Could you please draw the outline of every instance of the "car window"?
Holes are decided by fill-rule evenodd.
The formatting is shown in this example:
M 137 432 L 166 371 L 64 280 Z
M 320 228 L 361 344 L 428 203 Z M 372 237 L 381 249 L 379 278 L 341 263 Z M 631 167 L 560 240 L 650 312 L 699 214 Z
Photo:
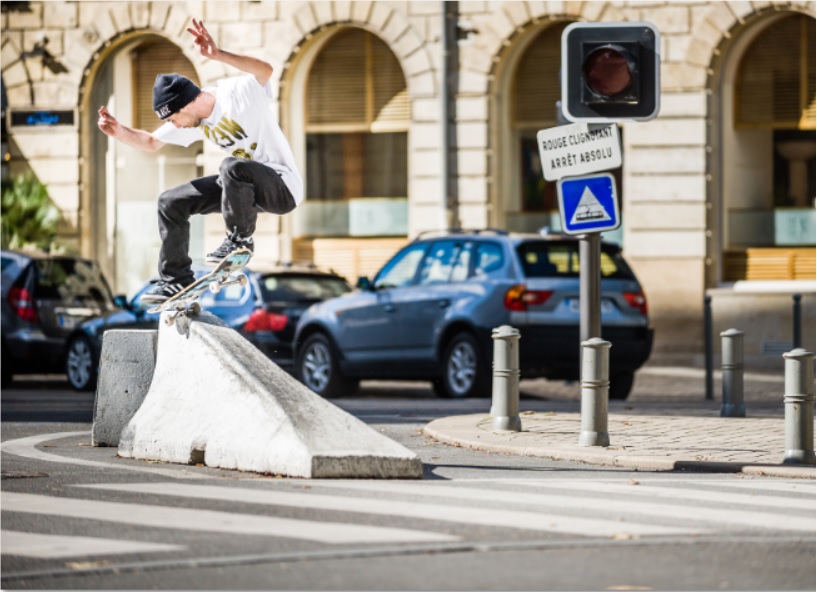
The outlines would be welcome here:
M 306 275 L 288 275 L 269 275 L 264 277 L 261 282 L 262 296 L 265 302 L 276 301 L 306 301 L 323 300 L 343 295 L 352 289 L 343 278 L 328 276 Z
M 374 284 L 375 289 L 402 287 L 408 286 L 413 280 L 416 274 L 418 266 L 427 248 L 427 243 L 419 243 L 410 245 L 400 252 L 391 260 L 386 265 L 378 274 L 375 279 Z
M 532 278 L 541 277 L 579 277 L 580 265 L 578 243 L 550 243 L 544 242 L 526 243 L 518 248 L 519 257 L 526 277 Z M 601 276 L 607 278 L 633 279 L 633 274 L 618 252 L 611 249 L 601 251 Z
M 248 296 L 251 288 L 249 284 L 242 286 L 236 282 L 222 287 L 219 292 L 214 294 L 208 290 L 202 293 L 200 300 L 203 307 L 208 308 L 216 306 L 235 306 L 243 304 Z
M 35 298 L 46 300 L 57 300 L 69 305 L 82 306 L 94 305 L 106 309 L 113 308 L 112 297 L 108 286 L 98 267 L 89 261 L 64 258 L 36 260 L 35 264 L 37 272 L 36 277 Z
M 440 241 L 433 244 L 423 260 L 418 281 L 419 285 L 429 285 L 449 282 L 457 259 L 457 255 L 460 250 L 461 244 L 453 241 Z
M 13 259 L 12 259 L 8 257 L 3 257 L 1 258 L 0 259 L 0 272 L 5 271 L 7 267 L 13 263 Z
M 475 275 L 481 278 L 495 276 L 504 268 L 504 255 L 501 245 L 491 242 L 480 242 L 476 244 L 475 263 Z
M 466 243 L 463 247 L 458 250 L 450 277 L 451 283 L 464 281 L 469 278 L 469 273 L 472 251 L 474 247 L 473 243 Z

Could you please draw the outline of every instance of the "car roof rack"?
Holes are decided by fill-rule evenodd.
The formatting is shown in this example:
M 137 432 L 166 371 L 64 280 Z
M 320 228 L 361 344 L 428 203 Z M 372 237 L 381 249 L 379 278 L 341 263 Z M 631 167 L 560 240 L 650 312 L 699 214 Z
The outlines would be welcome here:
M 503 236 L 507 236 L 508 232 L 504 230 L 495 228 L 461 228 L 457 227 L 453 228 L 422 231 L 416 236 L 414 240 L 437 235 L 442 236 L 462 234 L 470 234 L 474 235 L 489 234 Z

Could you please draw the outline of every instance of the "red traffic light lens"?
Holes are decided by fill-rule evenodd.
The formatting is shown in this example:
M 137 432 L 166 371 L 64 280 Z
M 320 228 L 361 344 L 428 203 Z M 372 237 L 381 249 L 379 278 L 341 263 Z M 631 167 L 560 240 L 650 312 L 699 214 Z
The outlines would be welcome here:
M 585 60 L 582 68 L 585 79 L 589 87 L 598 94 L 609 97 L 613 97 L 625 91 L 634 82 L 630 67 L 630 62 L 624 53 L 610 47 L 603 47 L 592 52 Z

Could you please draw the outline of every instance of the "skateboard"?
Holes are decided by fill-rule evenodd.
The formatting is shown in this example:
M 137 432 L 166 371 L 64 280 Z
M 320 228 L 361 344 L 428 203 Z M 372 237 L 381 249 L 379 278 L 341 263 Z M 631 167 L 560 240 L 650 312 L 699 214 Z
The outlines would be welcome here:
M 237 283 L 242 286 L 247 285 L 248 277 L 242 273 L 231 279 L 230 275 L 246 266 L 253 254 L 250 250 L 242 248 L 234 251 L 226 257 L 209 273 L 201 277 L 174 296 L 147 311 L 150 314 L 169 311 L 174 312 L 164 318 L 166 325 L 173 325 L 178 316 L 191 316 L 201 312 L 201 305 L 197 300 L 203 292 L 209 289 L 214 294 L 219 292 L 225 286 Z

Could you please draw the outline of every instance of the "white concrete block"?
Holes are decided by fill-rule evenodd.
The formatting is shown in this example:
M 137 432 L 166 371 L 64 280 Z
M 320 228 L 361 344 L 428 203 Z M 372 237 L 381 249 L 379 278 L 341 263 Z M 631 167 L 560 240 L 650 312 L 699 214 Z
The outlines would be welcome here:
M 235 331 L 211 314 L 203 313 L 192 319 L 181 317 L 171 327 L 164 322 L 169 313 L 164 313 L 159 329 L 157 362 L 153 381 L 144 402 L 120 437 L 119 454 L 124 457 L 180 463 L 204 462 L 207 466 L 307 478 L 422 478 L 422 464 L 413 452 L 377 432 L 356 418 L 315 394 L 271 361 Z
M 95 402 L 92 435 L 92 445 L 97 446 L 118 446 L 122 431 L 139 408 L 148 392 L 153 376 L 155 365 L 157 338 L 157 330 L 110 330 L 104 334 Z

